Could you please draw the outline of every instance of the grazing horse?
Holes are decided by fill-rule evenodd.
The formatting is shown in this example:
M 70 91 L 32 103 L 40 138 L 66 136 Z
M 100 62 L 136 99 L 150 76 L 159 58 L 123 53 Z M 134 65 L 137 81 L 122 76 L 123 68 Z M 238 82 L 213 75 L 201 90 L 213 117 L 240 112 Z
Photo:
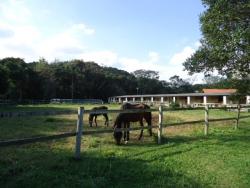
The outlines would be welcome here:
M 122 136 L 122 131 L 117 131 L 117 129 L 124 128 L 130 128 L 130 122 L 140 122 L 140 126 L 143 127 L 143 118 L 145 119 L 147 123 L 149 128 L 148 129 L 151 137 L 152 135 L 152 128 L 149 126 L 151 126 L 152 116 L 151 112 L 138 112 L 134 113 L 119 113 L 117 117 L 114 124 L 114 137 L 118 145 L 120 144 Z M 124 103 L 126 104 L 122 105 L 121 109 L 149 109 L 151 108 L 147 105 L 143 104 L 136 104 Z M 129 130 L 125 130 L 127 131 L 124 131 L 124 140 L 126 143 L 129 139 Z M 140 140 L 142 137 L 143 133 L 143 129 L 142 129 L 138 139 Z
M 89 116 L 89 126 L 92 127 L 93 121 L 93 117 L 94 119 L 94 121 L 97 128 L 97 120 L 96 122 L 97 116 L 102 115 L 105 117 L 105 125 L 108 126 L 108 121 L 109 121 L 107 113 L 99 112 L 101 113 L 94 113 L 96 114 L 90 113 Z M 95 111 L 102 110 L 106 110 L 109 108 L 105 106 L 98 106 L 100 107 L 95 107 L 90 110 L 97 110 Z

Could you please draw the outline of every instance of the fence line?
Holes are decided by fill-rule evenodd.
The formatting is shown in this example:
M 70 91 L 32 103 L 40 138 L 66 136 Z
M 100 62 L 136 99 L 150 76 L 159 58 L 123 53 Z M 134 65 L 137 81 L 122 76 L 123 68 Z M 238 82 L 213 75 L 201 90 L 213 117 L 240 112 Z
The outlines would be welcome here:
M 0 118 L 4 118 L 21 117 L 36 116 L 55 115 L 77 114 L 77 110 L 48 110 L 42 111 L 38 110 L 40 111 L 26 111 L 14 112 L 8 111 L 4 112 L 0 112 Z M 125 110 L 86 110 L 83 112 L 88 113 L 94 114 L 105 113 L 129 113 L 148 112 L 158 112 L 158 109 L 145 109 L 141 110 L 133 109 L 132 109 L 124 111 Z M 205 107 L 201 107 L 189 108 L 190 107 L 184 108 L 173 108 L 175 109 L 169 108 L 163 108 L 162 106 L 162 111 L 166 112 L 169 111 L 173 111 L 192 110 L 203 110 L 204 108 Z M 231 106 L 232 107 L 213 107 L 208 109 L 219 109 L 223 110 L 238 109 L 238 108 L 236 105 L 235 107 Z M 250 106 L 242 106 L 241 104 L 240 109 L 249 108 L 250 108 Z
M 33 137 L 31 138 L 17 139 L 2 141 L 0 141 L 0 147 L 12 146 L 16 145 L 20 145 L 32 143 L 48 141 L 56 139 L 71 137 L 76 136 L 77 132 L 66 132 L 60 134 L 47 136 Z M 193 124 L 204 123 L 204 120 L 199 120 L 195 121 L 190 121 L 184 122 L 172 123 L 162 124 L 163 129 L 164 128 L 175 127 L 189 124 Z M 82 135 L 92 135 L 97 134 L 112 133 L 115 131 L 112 129 L 106 129 L 104 130 L 92 130 L 82 131 Z M 158 128 L 158 125 L 154 125 L 156 126 L 139 127 L 125 128 L 118 129 L 116 130 L 117 132 L 130 130 L 128 131 L 130 131 L 146 129 L 151 128 Z M 224 121 L 229 120 L 236 120 L 236 118 L 223 118 L 221 119 L 209 119 L 210 122 Z M 250 114 L 249 116 L 243 116 L 239 118 L 241 119 L 250 118 Z
M 209 109 L 219 109 L 217 108 L 208 108 L 208 106 L 205 106 L 205 120 L 188 121 L 184 122 L 170 123 L 163 123 L 163 111 L 173 111 L 171 110 L 162 108 L 162 106 L 159 107 L 159 110 L 154 109 L 140 110 L 94 110 L 96 111 L 90 110 L 86 110 L 82 107 L 78 107 L 78 113 L 77 128 L 76 132 L 68 132 L 55 135 L 35 137 L 31 138 L 18 139 L 12 140 L 0 141 L 0 147 L 4 147 L 8 146 L 28 144 L 29 143 L 42 142 L 57 139 L 71 137 L 76 136 L 75 158 L 78 159 L 80 158 L 81 150 L 81 144 L 82 136 L 87 135 L 110 133 L 115 131 L 119 132 L 129 130 L 129 131 L 140 130 L 151 128 L 158 128 L 157 134 L 158 136 L 158 143 L 161 144 L 162 130 L 164 128 L 171 127 L 189 124 L 196 124 L 205 122 L 204 133 L 206 135 L 208 134 L 209 122 L 225 121 L 232 120 L 236 120 L 235 128 L 238 128 L 239 123 L 239 119 L 250 118 L 250 115 L 244 116 L 240 116 L 240 109 L 243 108 L 239 105 L 237 108 L 237 117 L 223 118 L 213 119 L 209 119 Z M 126 129 L 124 128 L 117 129 L 115 130 L 111 129 L 99 130 L 95 131 L 91 130 L 92 131 L 82 131 L 83 125 L 83 117 L 85 113 L 93 113 L 93 114 L 102 112 L 111 113 L 130 113 L 155 112 L 158 111 L 159 115 L 159 121 L 158 125 L 145 127 L 135 127 Z M 65 114 L 65 112 L 72 114 L 76 110 L 66 110 L 62 111 L 45 111 L 37 113 L 28 113 L 28 115 L 48 115 Z M 224 108 L 218 108 L 221 109 L 226 109 Z M 184 110 L 189 110 L 188 108 Z M 20 117 L 22 116 L 17 116 Z
M 45 111 L 29 111 L 13 112 L 0 112 L 0 118 L 4 118 L 21 117 L 34 116 L 57 115 L 70 114 L 74 114 L 78 111 L 74 110 L 53 110 L 55 111 L 49 110 Z
M 71 137 L 76 136 L 77 133 L 75 132 L 67 132 L 59 134 L 47 136 L 33 137 L 31 138 L 17 139 L 2 141 L 0 141 L 0 147 L 3 147 L 16 145 L 20 145 L 32 143 L 41 142 L 57 139 Z M 204 120 L 199 120 L 195 121 L 191 121 L 175 123 L 166 124 L 162 124 L 162 127 L 165 128 L 174 127 L 183 125 L 192 124 L 204 123 Z M 82 135 L 90 135 L 108 133 L 112 133 L 115 131 L 112 129 L 106 129 L 104 130 L 92 130 L 82 131 Z M 117 132 L 129 130 L 129 131 L 146 129 L 151 128 L 158 128 L 158 125 L 154 125 L 156 126 L 138 127 L 116 129 Z M 209 119 L 210 122 L 224 121 L 229 120 L 236 120 L 236 118 L 223 118 L 221 119 Z M 239 118 L 241 119 L 250 118 L 250 114 L 249 116 L 243 116 Z
M 246 116 L 242 116 L 238 118 L 241 119 L 250 118 L 250 115 Z

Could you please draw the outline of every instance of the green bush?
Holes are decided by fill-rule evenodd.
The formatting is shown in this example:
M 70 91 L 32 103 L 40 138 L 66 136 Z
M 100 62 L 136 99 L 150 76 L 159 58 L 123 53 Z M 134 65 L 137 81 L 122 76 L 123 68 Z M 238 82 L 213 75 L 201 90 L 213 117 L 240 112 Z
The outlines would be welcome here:
M 171 103 L 170 103 L 169 107 L 173 109 L 180 108 L 180 104 L 177 102 L 173 102 Z

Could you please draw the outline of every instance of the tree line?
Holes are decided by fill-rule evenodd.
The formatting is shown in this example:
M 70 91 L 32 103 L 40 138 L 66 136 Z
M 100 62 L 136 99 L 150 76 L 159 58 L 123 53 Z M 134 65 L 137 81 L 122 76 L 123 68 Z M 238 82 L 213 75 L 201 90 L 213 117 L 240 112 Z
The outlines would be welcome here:
M 48 100 L 53 98 L 76 99 L 88 99 L 93 98 L 107 100 L 108 97 L 117 95 L 138 94 L 151 94 L 174 93 L 181 93 L 194 92 L 205 86 L 203 85 L 193 85 L 178 76 L 171 77 L 169 82 L 163 80 L 159 80 L 159 73 L 151 70 L 138 70 L 131 73 L 111 67 L 101 66 L 93 62 L 86 62 L 82 60 L 60 61 L 49 63 L 43 58 L 38 61 L 27 63 L 21 58 L 8 57 L 0 60 L 0 99 L 7 99 L 21 101 L 25 99 L 42 100 Z

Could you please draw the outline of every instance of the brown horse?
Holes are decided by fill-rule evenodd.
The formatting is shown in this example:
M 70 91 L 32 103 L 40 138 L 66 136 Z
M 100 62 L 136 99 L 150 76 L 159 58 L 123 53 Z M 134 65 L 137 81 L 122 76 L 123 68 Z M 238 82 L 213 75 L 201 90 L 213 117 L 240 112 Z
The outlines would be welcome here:
M 94 113 L 96 114 L 90 113 L 89 116 L 89 126 L 92 127 L 93 121 L 93 117 L 94 119 L 94 121 L 97 128 L 97 120 L 96 122 L 97 116 L 102 115 L 105 117 L 105 125 L 108 126 L 108 121 L 109 121 L 107 113 L 99 112 L 101 113 Z M 96 111 L 101 110 L 106 110 L 109 108 L 105 106 L 98 106 L 100 107 L 95 107 L 90 110 L 98 110 Z
M 152 128 L 149 126 L 151 126 L 152 116 L 151 112 L 138 112 L 134 113 L 119 113 L 117 117 L 114 124 L 114 137 L 118 145 L 120 144 L 122 136 L 122 131 L 117 131 L 117 129 L 124 128 L 130 128 L 130 122 L 140 122 L 140 126 L 143 127 L 143 118 L 145 119 L 147 123 L 149 128 L 148 129 L 151 137 L 152 135 Z M 126 103 L 122 105 L 121 109 L 149 109 L 151 108 L 147 105 L 143 104 L 134 104 Z M 124 132 L 124 140 L 126 143 L 129 139 L 129 130 L 125 131 Z M 142 129 L 138 139 L 140 140 L 142 137 L 143 133 L 143 129 Z

